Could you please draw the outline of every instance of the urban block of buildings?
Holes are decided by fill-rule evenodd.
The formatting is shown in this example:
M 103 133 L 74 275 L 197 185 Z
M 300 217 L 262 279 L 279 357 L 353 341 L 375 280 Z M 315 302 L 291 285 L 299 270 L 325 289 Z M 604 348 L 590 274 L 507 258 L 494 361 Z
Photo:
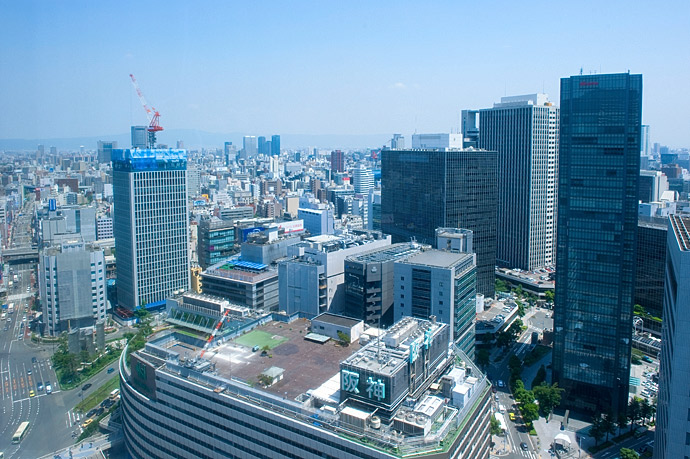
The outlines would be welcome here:
M 313 322 L 274 315 L 274 319 L 232 340 L 214 346 L 205 359 L 197 358 L 198 346 L 174 333 L 160 336 L 147 343 L 145 348 L 120 360 L 122 416 L 128 453 L 136 457 L 232 457 L 353 458 L 438 457 L 488 458 L 489 452 L 490 385 L 487 379 L 461 351 L 449 345 L 450 331 L 447 324 L 410 318 L 400 321 L 384 333 L 366 335 L 367 329 L 350 345 L 333 345 L 333 333 L 339 331 L 351 336 L 362 332 L 360 321 L 328 315 L 316 317 Z M 273 340 L 267 351 L 252 351 L 253 334 L 268 335 Z

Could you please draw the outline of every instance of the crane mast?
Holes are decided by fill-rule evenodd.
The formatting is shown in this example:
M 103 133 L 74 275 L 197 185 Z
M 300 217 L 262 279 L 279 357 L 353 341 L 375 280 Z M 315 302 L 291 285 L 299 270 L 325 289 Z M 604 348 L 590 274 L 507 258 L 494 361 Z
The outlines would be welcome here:
M 203 358 L 203 357 L 211 342 L 216 335 L 218 331 L 221 327 L 227 316 L 230 311 L 230 309 L 226 309 L 225 312 L 221 318 L 218 322 L 216 326 L 213 330 L 211 335 L 208 339 L 199 357 L 199 358 Z

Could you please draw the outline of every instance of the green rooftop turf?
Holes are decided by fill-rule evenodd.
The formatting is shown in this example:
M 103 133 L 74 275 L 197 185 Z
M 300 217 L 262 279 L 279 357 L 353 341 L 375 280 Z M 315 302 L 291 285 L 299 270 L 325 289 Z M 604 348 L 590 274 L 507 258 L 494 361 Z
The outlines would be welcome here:
M 235 342 L 247 347 L 252 348 L 257 345 L 261 350 L 267 345 L 271 350 L 288 340 L 288 338 L 270 334 L 260 330 L 254 330 L 235 339 Z

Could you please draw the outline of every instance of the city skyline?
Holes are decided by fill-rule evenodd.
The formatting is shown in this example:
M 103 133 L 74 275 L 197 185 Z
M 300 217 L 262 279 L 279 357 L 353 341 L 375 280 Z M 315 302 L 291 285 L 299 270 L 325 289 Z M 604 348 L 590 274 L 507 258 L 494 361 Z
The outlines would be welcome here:
M 0 96 L 5 108 L 0 116 L 0 138 L 56 138 L 114 134 L 147 121 L 127 75 L 133 72 L 149 102 L 161 112 L 161 140 L 171 144 L 177 139 L 166 139 L 165 131 L 183 128 L 214 133 L 241 132 L 247 135 L 294 134 L 335 135 L 449 132 L 458 130 L 460 109 L 489 106 L 501 96 L 545 92 L 554 100 L 559 100 L 559 78 L 572 74 L 631 72 L 646 75 L 643 123 L 651 125 L 651 140 L 676 148 L 690 146 L 690 134 L 682 127 L 690 111 L 690 96 L 683 88 L 682 77 L 690 68 L 682 50 L 671 53 L 669 44 L 687 42 L 690 34 L 682 22 L 690 7 L 685 2 L 620 9 L 620 3 L 578 4 L 565 12 L 560 5 L 501 4 L 489 14 L 479 5 L 384 3 L 373 5 L 338 5 L 336 9 L 307 3 L 286 6 L 224 5 L 198 7 L 177 3 L 114 6 L 80 3 L 61 5 L 40 2 L 4 3 L 2 8 L 6 21 L 0 36 L 5 45 L 0 52 L 0 59 L 11 71 L 0 76 Z

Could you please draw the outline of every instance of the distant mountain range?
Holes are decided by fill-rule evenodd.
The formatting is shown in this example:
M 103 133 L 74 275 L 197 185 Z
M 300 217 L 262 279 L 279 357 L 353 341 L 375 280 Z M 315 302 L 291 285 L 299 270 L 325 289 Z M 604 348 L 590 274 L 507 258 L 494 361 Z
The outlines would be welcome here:
M 353 149 L 380 148 L 390 140 L 393 134 L 349 135 L 339 135 L 281 134 L 281 148 L 294 149 L 312 147 L 327 149 Z M 7 139 L 0 139 L 0 150 L 7 151 L 35 151 L 40 143 L 44 145 L 47 152 L 52 145 L 60 151 L 78 151 L 81 145 L 87 150 L 96 150 L 98 140 L 117 141 L 119 147 L 126 148 L 130 146 L 130 133 L 123 134 L 65 138 Z M 231 133 L 223 134 L 187 129 L 172 129 L 158 133 L 158 142 L 175 149 L 177 140 L 182 140 L 186 149 L 215 148 L 223 148 L 224 142 L 229 141 L 241 149 L 244 133 Z M 272 134 L 267 134 L 266 137 L 269 141 Z

